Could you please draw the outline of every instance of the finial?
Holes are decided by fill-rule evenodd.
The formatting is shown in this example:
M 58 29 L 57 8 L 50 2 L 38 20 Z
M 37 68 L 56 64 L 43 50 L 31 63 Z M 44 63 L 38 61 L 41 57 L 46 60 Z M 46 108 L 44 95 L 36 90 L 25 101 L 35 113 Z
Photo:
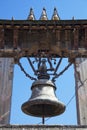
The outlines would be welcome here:
M 38 75 L 38 79 L 49 79 L 50 77 L 48 73 L 47 72 L 46 59 L 42 59 L 42 60 L 38 69 L 39 74 Z
M 41 15 L 40 20 L 48 20 L 46 12 L 46 9 L 44 7 Z
M 52 15 L 52 20 L 60 20 L 60 18 L 57 12 L 57 10 L 58 9 L 54 8 L 53 17 Z
M 13 15 L 11 19 L 14 20 L 14 19 Z
M 35 18 L 34 13 L 32 8 L 31 7 L 30 12 L 28 16 L 27 20 L 35 20 Z
M 72 20 L 74 20 L 75 19 L 73 15 Z

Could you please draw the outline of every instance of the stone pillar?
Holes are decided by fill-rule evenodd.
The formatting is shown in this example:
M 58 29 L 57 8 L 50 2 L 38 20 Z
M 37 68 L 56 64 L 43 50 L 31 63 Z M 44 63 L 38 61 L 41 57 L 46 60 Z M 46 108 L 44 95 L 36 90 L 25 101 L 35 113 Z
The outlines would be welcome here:
M 75 72 L 76 86 L 76 98 L 77 112 L 77 120 L 79 125 L 87 125 L 87 58 L 77 58 L 76 61 L 75 68 Z
M 11 102 L 12 88 L 13 78 L 13 74 L 14 62 L 13 58 L 0 58 L 0 124 L 9 124 L 10 120 L 10 116 Z

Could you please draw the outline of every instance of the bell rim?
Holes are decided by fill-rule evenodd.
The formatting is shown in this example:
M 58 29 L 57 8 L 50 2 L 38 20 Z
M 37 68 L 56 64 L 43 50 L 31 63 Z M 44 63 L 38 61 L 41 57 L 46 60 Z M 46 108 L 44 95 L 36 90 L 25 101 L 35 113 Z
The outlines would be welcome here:
M 41 99 L 37 99 L 37 101 L 32 100 L 34 101 L 28 101 L 23 104 L 22 104 L 21 108 L 24 113 L 31 116 L 38 117 L 42 117 L 42 115 L 34 114 L 33 114 L 29 112 L 27 112 L 27 105 L 29 107 L 37 105 L 42 105 L 40 104 L 46 105 L 44 104 L 52 106 L 55 108 L 55 106 L 57 111 L 55 113 L 51 113 L 49 116 L 47 115 L 48 116 L 44 115 L 44 117 L 49 117 L 58 116 L 63 113 L 64 113 L 64 112 L 66 108 L 66 107 L 62 102 L 58 101 L 59 102 L 55 101 L 50 101 L 46 99 L 45 100 Z M 59 111 L 60 109 L 60 113 Z M 59 109 L 59 107 L 60 107 L 60 108 Z

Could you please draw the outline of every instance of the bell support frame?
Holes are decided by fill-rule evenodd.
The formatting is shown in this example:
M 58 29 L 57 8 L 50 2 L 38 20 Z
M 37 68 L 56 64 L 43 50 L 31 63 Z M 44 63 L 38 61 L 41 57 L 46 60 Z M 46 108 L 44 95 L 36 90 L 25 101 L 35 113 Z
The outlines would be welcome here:
M 66 57 L 70 58 L 75 57 L 86 57 L 87 55 L 87 20 L 0 20 L 0 57 L 13 57 L 16 59 L 17 56 L 20 57 L 18 58 L 26 56 L 31 57 L 39 56 L 42 52 L 42 56 L 50 56 L 50 55 L 54 57 Z

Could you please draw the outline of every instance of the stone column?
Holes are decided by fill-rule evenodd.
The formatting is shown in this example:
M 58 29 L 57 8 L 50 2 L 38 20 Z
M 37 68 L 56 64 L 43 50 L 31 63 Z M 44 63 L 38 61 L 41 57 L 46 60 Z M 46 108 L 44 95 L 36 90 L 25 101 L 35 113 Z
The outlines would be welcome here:
M 13 58 L 0 58 L 0 124 L 9 124 L 10 120 L 10 116 L 11 104 L 12 87 L 13 79 L 13 74 L 14 62 Z
M 87 58 L 77 58 L 76 61 L 75 68 L 75 72 L 76 86 L 76 98 L 77 112 L 77 120 L 79 125 L 87 125 Z

